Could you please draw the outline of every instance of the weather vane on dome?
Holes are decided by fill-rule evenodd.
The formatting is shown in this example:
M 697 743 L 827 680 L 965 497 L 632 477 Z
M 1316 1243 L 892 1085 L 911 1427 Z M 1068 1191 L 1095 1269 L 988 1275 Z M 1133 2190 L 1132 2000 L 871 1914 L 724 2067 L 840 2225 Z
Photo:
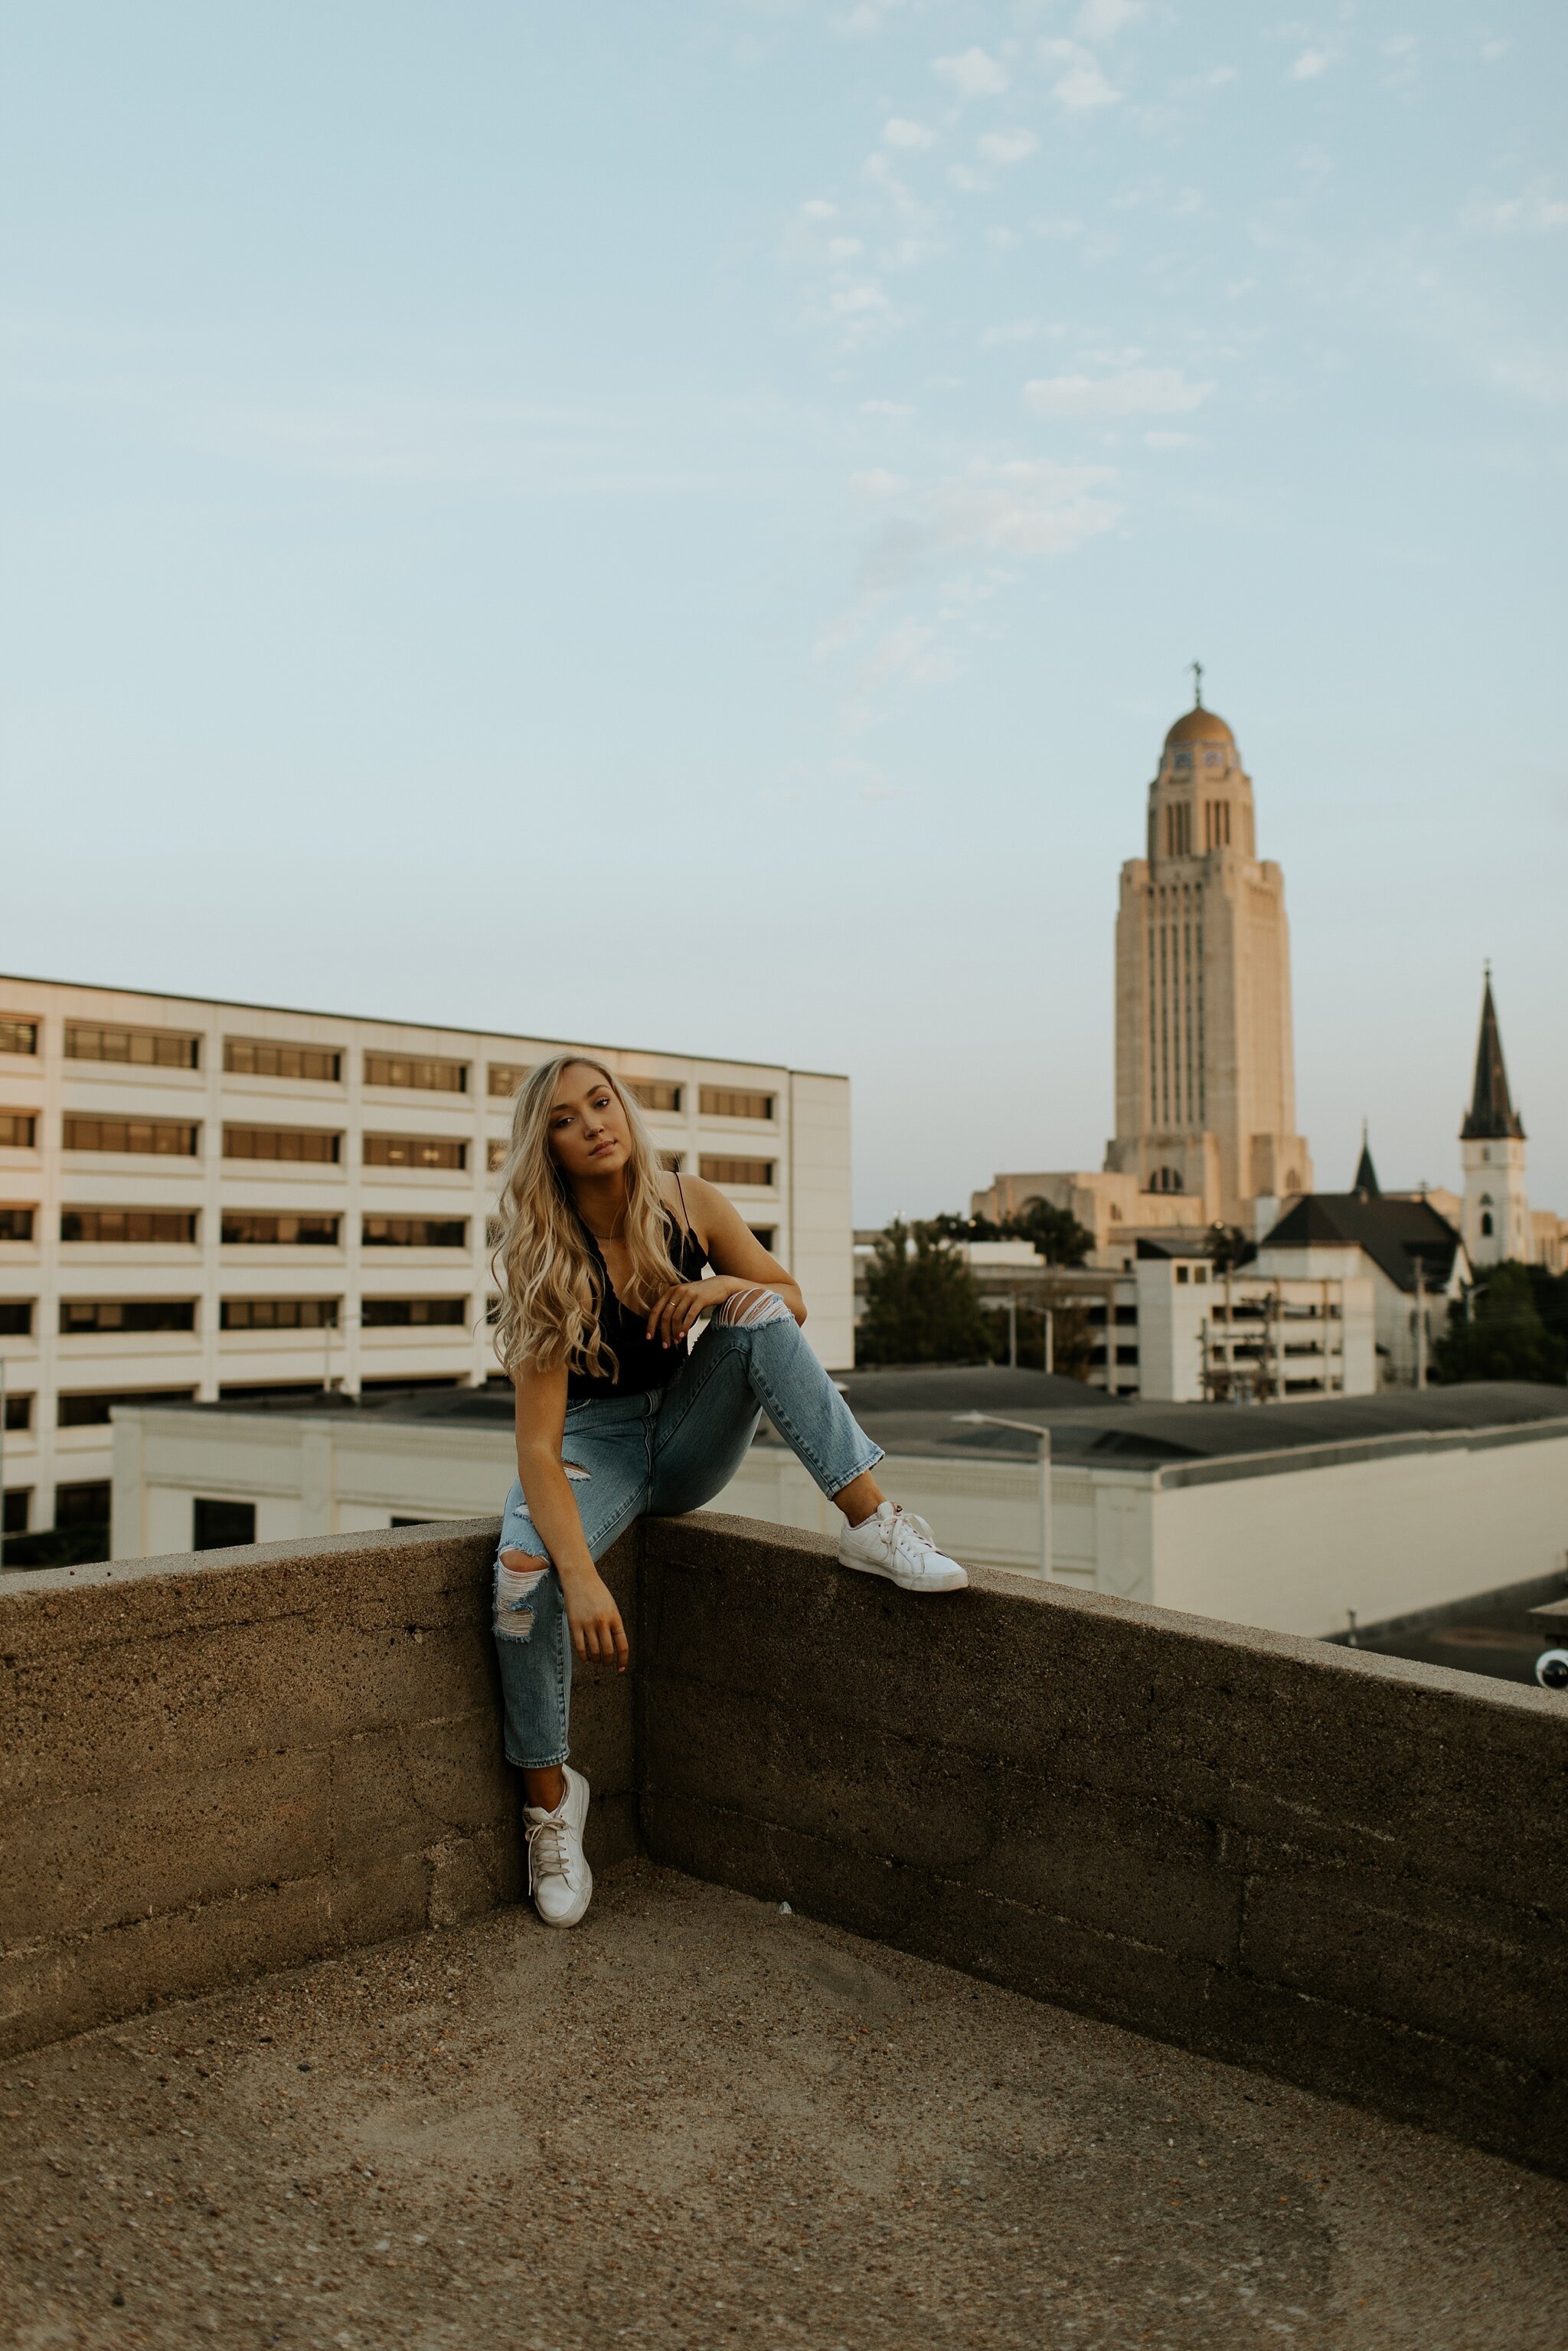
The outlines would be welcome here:
M 1194 679 L 1194 708 L 1202 708 L 1202 690 L 1203 664 L 1196 660 L 1188 664 Z

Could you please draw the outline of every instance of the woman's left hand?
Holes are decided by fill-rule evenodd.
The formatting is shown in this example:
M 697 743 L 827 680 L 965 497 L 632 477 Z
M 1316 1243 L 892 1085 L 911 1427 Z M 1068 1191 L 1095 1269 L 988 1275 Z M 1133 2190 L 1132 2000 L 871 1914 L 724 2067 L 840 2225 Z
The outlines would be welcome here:
M 647 1328 L 647 1336 L 668 1346 L 683 1343 L 699 1321 L 713 1314 L 726 1298 L 752 1286 L 730 1275 L 675 1285 L 664 1291 L 652 1311 Z

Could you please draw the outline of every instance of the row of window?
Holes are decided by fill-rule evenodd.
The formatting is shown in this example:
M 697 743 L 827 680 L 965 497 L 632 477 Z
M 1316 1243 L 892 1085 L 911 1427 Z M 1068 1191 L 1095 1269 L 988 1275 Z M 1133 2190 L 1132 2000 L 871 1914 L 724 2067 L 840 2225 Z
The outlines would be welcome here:
M 67 1022 L 64 1047 L 65 1058 L 113 1065 L 195 1070 L 201 1066 L 202 1037 L 191 1032 L 101 1023 Z M 224 1068 L 226 1072 L 323 1083 L 340 1083 L 345 1058 L 342 1050 L 238 1037 L 224 1038 Z M 409 1056 L 366 1050 L 362 1065 L 364 1084 L 397 1090 L 467 1093 L 471 1065 L 464 1061 L 434 1056 Z M 704 1115 L 771 1121 L 775 1113 L 775 1095 L 757 1090 L 702 1085 L 698 1105 Z M 626 1086 L 645 1110 L 681 1113 L 686 1089 L 676 1081 L 631 1079 Z M 0 1019 L 0 1052 L 36 1057 L 39 1049 L 39 1020 L 8 1016 Z M 492 1098 L 514 1096 L 531 1066 L 492 1061 L 486 1065 L 486 1090 Z
M 58 1308 L 61 1335 L 187 1333 L 195 1331 L 198 1301 L 193 1299 L 63 1300 Z M 230 1299 L 220 1301 L 221 1330 L 338 1328 L 340 1300 L 319 1299 Z M 365 1298 L 361 1302 L 361 1322 L 364 1328 L 462 1325 L 468 1318 L 466 1298 Z M 0 1301 L 0 1337 L 28 1337 L 33 1332 L 35 1301 Z
M 60 1215 L 60 1241 L 72 1244 L 193 1246 L 197 1239 L 198 1216 L 196 1211 L 131 1208 L 65 1208 Z M 338 1246 L 342 1220 L 335 1216 L 289 1216 L 224 1212 L 220 1236 L 225 1246 L 265 1244 Z M 365 1217 L 361 1221 L 362 1246 L 463 1249 L 468 1245 L 466 1218 L 413 1217 Z M 0 1209 L 0 1240 L 31 1241 L 36 1212 L 29 1208 Z
M 200 1154 L 201 1124 L 186 1122 L 68 1114 L 63 1119 L 62 1144 L 65 1151 L 195 1158 Z M 344 1134 L 335 1130 L 224 1125 L 223 1155 L 225 1159 L 282 1164 L 341 1165 Z M 469 1145 L 460 1138 L 367 1134 L 361 1137 L 362 1164 L 371 1166 L 406 1167 L 465 1172 Z M 704 1179 L 721 1184 L 768 1187 L 774 1184 L 774 1161 L 731 1155 L 702 1154 L 698 1164 Z M 0 1111 L 0 1145 L 36 1149 L 37 1120 L 34 1113 Z M 495 1140 L 488 1145 L 487 1165 L 492 1173 L 500 1165 L 507 1146 Z M 662 1163 L 673 1169 L 681 1166 L 683 1155 L 664 1152 Z

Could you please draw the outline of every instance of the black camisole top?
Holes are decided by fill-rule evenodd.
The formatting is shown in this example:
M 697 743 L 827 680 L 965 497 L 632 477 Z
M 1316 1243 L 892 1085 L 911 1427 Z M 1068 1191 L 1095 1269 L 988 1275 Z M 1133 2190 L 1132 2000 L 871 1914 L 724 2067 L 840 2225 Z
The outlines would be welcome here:
M 617 1376 L 594 1377 L 574 1368 L 569 1370 L 568 1402 L 647 1393 L 671 1384 L 687 1359 L 685 1343 L 667 1347 L 646 1337 L 647 1314 L 630 1312 L 613 1293 L 601 1245 L 585 1224 L 582 1228 L 598 1267 L 601 1286 L 601 1336 L 616 1356 Z M 669 1254 L 682 1281 L 695 1281 L 708 1262 L 702 1244 L 693 1230 L 683 1227 L 667 1209 L 665 1213 Z

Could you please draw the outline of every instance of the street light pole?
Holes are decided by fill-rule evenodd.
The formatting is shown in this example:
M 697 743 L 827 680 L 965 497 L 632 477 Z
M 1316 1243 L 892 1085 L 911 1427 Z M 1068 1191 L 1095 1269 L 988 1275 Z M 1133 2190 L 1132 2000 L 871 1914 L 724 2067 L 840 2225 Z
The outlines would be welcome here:
M 1043 1581 L 1053 1581 L 1052 1538 L 1051 1448 L 1050 1429 L 1035 1424 L 977 1411 L 953 1415 L 954 1420 L 972 1425 L 988 1425 L 1020 1431 L 1037 1437 L 1040 1445 L 1039 1501 L 1040 1555 L 1039 1571 Z

